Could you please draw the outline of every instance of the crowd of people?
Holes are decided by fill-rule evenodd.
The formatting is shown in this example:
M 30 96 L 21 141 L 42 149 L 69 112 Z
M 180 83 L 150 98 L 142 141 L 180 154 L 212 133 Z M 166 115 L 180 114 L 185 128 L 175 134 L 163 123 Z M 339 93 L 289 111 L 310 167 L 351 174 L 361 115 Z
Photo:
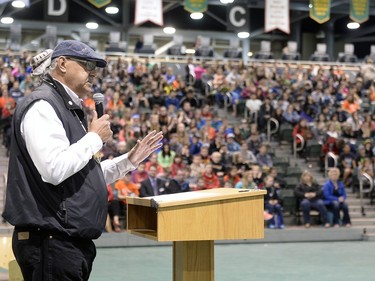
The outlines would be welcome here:
M 354 78 L 337 65 L 327 69 L 321 66 L 252 63 L 215 61 L 210 62 L 187 60 L 184 74 L 175 74 L 172 66 L 145 58 L 108 58 L 108 64 L 93 82 L 93 93 L 100 92 L 105 96 L 105 112 L 109 114 L 113 133 L 113 140 L 106 143 L 101 152 L 103 159 L 110 159 L 130 150 L 137 142 L 152 130 L 163 131 L 163 148 L 153 154 L 133 172 L 108 187 L 109 213 L 107 231 L 121 231 L 123 226 L 120 220 L 126 210 L 126 196 L 150 196 L 222 187 L 237 188 L 266 189 L 265 210 L 273 216 L 266 222 L 270 228 L 284 228 L 282 201 L 279 195 L 280 190 L 288 187 L 273 163 L 273 157 L 266 139 L 267 124 L 272 117 L 281 125 L 293 128 L 292 136 L 301 135 L 305 141 L 305 147 L 312 139 L 322 145 L 321 158 L 323 163 L 327 152 L 333 152 L 338 158 L 338 165 L 329 174 L 329 179 L 323 187 L 317 185 L 310 173 L 304 172 L 295 191 L 304 219 L 304 225 L 309 228 L 311 223 L 309 212 L 311 208 L 319 210 L 322 225 L 327 226 L 351 225 L 346 198 L 345 188 L 353 187 L 355 175 L 366 173 L 374 178 L 374 165 L 375 111 L 375 83 L 367 71 L 374 65 L 369 61 L 363 71 L 359 68 Z M 3 144 L 9 148 L 9 131 L 11 118 L 18 101 L 31 92 L 41 82 L 31 76 L 30 55 L 26 50 L 22 55 L 4 54 L 0 63 L 1 98 L 0 103 Z M 95 104 L 91 95 L 82 100 L 88 116 L 92 116 Z M 224 107 L 233 115 L 235 122 L 220 113 Z M 329 219 L 328 212 L 333 213 L 333 220 Z M 339 210 L 344 212 L 341 220 Z M 246 108 L 250 115 L 244 114 Z

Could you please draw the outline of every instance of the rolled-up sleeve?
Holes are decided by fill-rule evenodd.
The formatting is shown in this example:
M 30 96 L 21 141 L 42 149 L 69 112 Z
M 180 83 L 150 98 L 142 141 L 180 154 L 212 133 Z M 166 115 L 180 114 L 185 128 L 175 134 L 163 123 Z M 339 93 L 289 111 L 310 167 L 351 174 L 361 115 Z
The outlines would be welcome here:
M 127 173 L 132 171 L 136 169 L 136 168 L 131 162 L 128 158 L 128 154 L 125 154 L 118 157 L 112 159 L 108 159 L 101 162 L 101 165 L 102 169 L 105 179 L 106 183 L 109 184 L 115 181 L 120 178 L 124 177 Z

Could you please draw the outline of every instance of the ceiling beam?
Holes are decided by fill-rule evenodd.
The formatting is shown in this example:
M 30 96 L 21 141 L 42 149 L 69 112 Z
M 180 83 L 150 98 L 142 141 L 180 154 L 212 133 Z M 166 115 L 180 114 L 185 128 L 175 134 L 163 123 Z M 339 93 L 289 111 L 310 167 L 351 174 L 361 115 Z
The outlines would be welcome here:
M 87 30 L 84 23 L 80 24 L 65 23 L 59 22 L 38 21 L 20 20 L 15 20 L 14 23 L 21 24 L 23 30 L 41 30 L 45 31 L 46 26 L 50 25 L 57 27 L 57 35 L 66 35 L 72 32 L 76 31 Z M 122 27 L 120 26 L 103 25 L 101 24 L 98 29 L 89 32 L 94 35 L 95 33 L 100 34 L 105 33 L 109 34 L 109 32 L 114 31 L 122 31 Z M 5 24 L 0 24 L 0 29 L 9 30 L 10 26 Z
M 17 13 L 23 10 L 24 9 L 16 9 L 6 14 L 6 16 L 12 16 Z M 32 2 L 30 0 L 30 6 L 32 6 L 38 3 L 44 1 L 42 0 L 36 0 Z M 3 5 L 4 9 L 6 5 Z M 3 10 L 1 13 L 2 15 Z
M 72 0 L 77 4 L 78 4 L 86 9 L 93 14 L 99 17 L 107 22 L 113 26 L 117 27 L 121 27 L 122 25 L 118 23 L 117 23 L 108 17 L 104 15 L 99 12 L 98 11 L 98 10 L 93 8 L 93 7 L 86 4 L 85 1 L 79 0 Z
M 336 1 L 331 1 L 331 14 L 349 14 L 349 0 L 342 0 L 338 1 L 334 0 Z M 309 7 L 309 2 L 306 0 L 306 3 L 298 2 L 294 2 L 291 0 L 289 5 L 290 11 L 298 11 L 309 12 L 310 8 Z M 241 4 L 247 2 L 247 7 L 249 8 L 264 9 L 265 5 L 265 0 L 252 1 L 248 1 L 237 1 Z M 217 6 L 226 6 L 217 0 L 208 0 L 208 5 Z M 375 15 L 375 4 L 370 0 L 369 15 Z M 181 2 L 181 0 L 164 0 L 165 3 Z
M 374 26 L 370 26 L 359 30 L 353 30 L 353 32 L 349 35 L 341 35 L 337 37 L 339 38 L 344 37 L 342 38 L 346 41 L 350 41 L 355 39 L 356 38 L 364 36 L 368 34 L 375 33 L 375 28 Z
M 361 42 L 371 42 L 371 43 L 375 42 L 375 36 L 367 36 L 369 37 L 364 37 L 351 39 L 350 43 Z

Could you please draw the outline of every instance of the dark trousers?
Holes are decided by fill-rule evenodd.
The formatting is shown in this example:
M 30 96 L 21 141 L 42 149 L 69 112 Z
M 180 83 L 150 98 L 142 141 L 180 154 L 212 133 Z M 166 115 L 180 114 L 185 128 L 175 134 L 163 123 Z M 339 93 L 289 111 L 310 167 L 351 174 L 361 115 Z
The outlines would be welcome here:
M 333 224 L 339 224 L 340 216 L 340 210 L 342 210 L 343 214 L 342 222 L 345 226 L 345 224 L 350 224 L 351 222 L 349 214 L 349 209 L 347 203 L 345 202 L 332 201 L 326 206 L 332 211 L 333 215 Z
M 318 211 L 320 215 L 321 222 L 324 224 L 329 221 L 328 220 L 327 215 L 327 210 L 324 203 L 321 199 L 310 201 L 307 199 L 303 199 L 301 203 L 300 202 L 300 207 L 303 213 L 304 221 L 305 225 L 306 224 L 310 223 L 310 210 L 313 209 Z
M 96 255 L 96 249 L 94 243 L 89 239 L 80 239 L 68 237 L 66 235 L 52 234 L 38 230 L 16 229 L 13 234 L 13 238 L 12 245 L 14 254 L 22 272 L 25 281 L 79 281 L 88 280 L 92 269 L 93 261 Z

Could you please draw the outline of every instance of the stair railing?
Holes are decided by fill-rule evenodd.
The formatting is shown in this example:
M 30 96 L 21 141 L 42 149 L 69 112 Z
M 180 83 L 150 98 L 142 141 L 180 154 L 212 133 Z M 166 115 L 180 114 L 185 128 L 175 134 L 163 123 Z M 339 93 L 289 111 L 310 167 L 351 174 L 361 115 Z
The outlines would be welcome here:
M 274 118 L 270 118 L 267 123 L 267 139 L 268 143 L 269 143 L 271 139 L 271 135 L 276 133 L 277 131 L 278 133 L 279 127 L 279 122 L 278 120 Z M 271 127 L 272 123 L 275 124 L 275 128 L 273 130 Z
M 297 153 L 298 151 L 302 151 L 304 147 L 305 141 L 302 135 L 298 134 L 297 133 L 293 140 L 293 149 L 294 157 L 297 158 Z M 298 147 L 297 140 L 298 139 L 300 140 L 300 144 Z
M 325 157 L 325 161 L 324 168 L 325 177 L 329 176 L 328 175 L 328 172 L 329 168 L 333 168 L 331 167 L 329 167 L 329 163 L 328 162 L 330 158 L 333 159 L 334 163 L 333 167 L 336 167 L 337 167 L 338 163 L 338 156 L 336 155 L 332 152 L 328 152 Z
M 360 198 L 361 210 L 362 216 L 366 216 L 363 200 L 363 194 L 366 193 L 370 193 L 373 191 L 374 185 L 374 180 L 371 176 L 366 173 L 361 173 L 360 171 L 358 176 L 359 182 L 359 186 Z M 364 187 L 364 183 L 365 179 L 369 183 L 369 187 L 365 188 Z

